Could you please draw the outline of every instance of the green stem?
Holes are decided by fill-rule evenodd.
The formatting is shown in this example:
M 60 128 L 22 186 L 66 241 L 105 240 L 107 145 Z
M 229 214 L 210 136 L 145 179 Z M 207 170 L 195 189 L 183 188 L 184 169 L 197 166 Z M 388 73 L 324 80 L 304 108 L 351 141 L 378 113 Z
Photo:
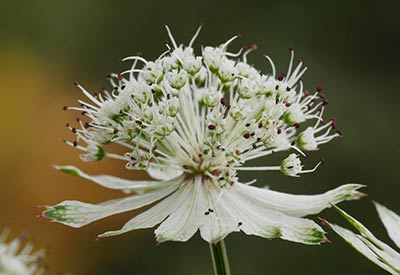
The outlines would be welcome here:
M 214 269 L 215 275 L 231 275 L 230 271 L 228 259 L 224 242 L 222 239 L 221 241 L 220 241 L 216 243 L 210 243 L 210 250 L 212 258 Z

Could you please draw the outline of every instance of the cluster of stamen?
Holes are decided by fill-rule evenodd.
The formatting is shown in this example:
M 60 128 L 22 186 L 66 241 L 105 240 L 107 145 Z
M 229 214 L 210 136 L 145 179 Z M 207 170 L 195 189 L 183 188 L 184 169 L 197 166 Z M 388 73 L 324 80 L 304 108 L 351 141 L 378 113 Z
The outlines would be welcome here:
M 195 56 L 192 45 L 199 32 L 200 27 L 188 46 L 178 45 L 167 28 L 172 44 L 155 62 L 145 60 L 142 56 L 131 56 L 122 61 L 133 60 L 132 68 L 119 74 L 110 74 L 109 79 L 113 89 L 109 91 L 103 89 L 94 96 L 77 83 L 78 88 L 84 93 L 91 102 L 79 101 L 81 107 L 68 107 L 64 108 L 80 111 L 86 120 L 77 119 L 78 127 L 67 126 L 76 136 L 76 140 L 65 142 L 83 151 L 82 159 L 86 161 L 100 160 L 109 157 L 126 161 L 126 169 L 175 169 L 192 176 L 200 174 L 217 182 L 222 186 L 236 183 L 236 170 L 281 170 L 285 175 L 294 176 L 315 170 L 303 170 L 298 155 L 292 154 L 278 166 L 256 167 L 243 167 L 246 161 L 262 157 L 280 151 L 293 150 L 306 157 L 305 151 L 317 150 L 319 146 L 342 134 L 336 130 L 336 119 L 325 121 L 322 117 L 328 101 L 323 93 L 321 87 L 317 87 L 314 93 L 304 90 L 300 78 L 306 70 L 301 62 L 293 68 L 294 50 L 290 49 L 291 56 L 288 71 L 277 76 L 274 64 L 269 56 L 263 55 L 272 68 L 272 74 L 263 74 L 247 63 L 247 55 L 256 49 L 255 45 L 243 52 L 231 53 L 227 48 L 238 36 L 234 37 L 218 47 L 203 47 L 201 55 Z M 126 154 L 111 153 L 106 148 L 111 142 L 125 148 Z

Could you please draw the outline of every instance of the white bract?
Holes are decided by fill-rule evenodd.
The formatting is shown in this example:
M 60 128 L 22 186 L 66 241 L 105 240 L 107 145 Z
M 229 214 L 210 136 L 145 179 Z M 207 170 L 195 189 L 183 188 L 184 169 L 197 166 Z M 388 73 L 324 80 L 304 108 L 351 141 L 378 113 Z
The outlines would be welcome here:
M 327 221 L 323 220 L 329 226 L 346 241 L 364 256 L 377 265 L 392 274 L 396 275 L 400 274 L 400 254 L 389 246 L 378 239 L 361 223 L 357 220 L 342 210 L 336 207 L 339 213 L 345 218 L 359 231 L 361 235 L 353 233 L 353 232 L 337 225 L 328 223 Z M 400 248 L 400 216 L 389 209 L 377 203 L 374 203 L 380 218 L 393 242 Z
M 254 50 L 254 46 L 244 52 L 230 53 L 228 47 L 237 35 L 218 47 L 203 47 L 200 55 L 196 56 L 192 45 L 199 32 L 200 27 L 188 46 L 178 45 L 167 28 L 172 44 L 154 63 L 136 55 L 123 60 L 133 60 L 133 66 L 125 72 L 110 75 L 113 91 L 102 90 L 96 97 L 77 84 L 90 102 L 80 101 L 81 107 L 65 107 L 80 112 L 87 118 L 78 120 L 79 127 L 68 126 L 76 135 L 76 140 L 65 142 L 84 152 L 82 160 L 100 160 L 107 157 L 125 161 L 128 169 L 146 170 L 155 181 L 132 181 L 104 175 L 90 176 L 72 166 L 57 167 L 62 171 L 90 180 L 105 187 L 137 194 L 101 204 L 93 204 L 76 201 L 64 201 L 45 210 L 44 216 L 73 227 L 80 227 L 105 217 L 154 204 L 151 208 L 138 215 L 128 222 L 119 230 L 103 233 L 100 237 L 111 236 L 142 228 L 149 228 L 161 224 L 155 231 L 158 241 L 186 241 L 198 230 L 205 241 L 214 242 L 222 239 L 231 232 L 238 231 L 267 238 L 279 237 L 291 241 L 309 244 L 318 244 L 325 241 L 323 229 L 311 220 L 302 218 L 307 215 L 314 214 L 341 201 L 360 198 L 359 185 L 352 184 L 345 185 L 320 195 L 291 195 L 252 186 L 239 182 L 238 170 L 281 170 L 285 175 L 294 176 L 314 171 L 320 163 L 312 169 L 304 170 L 297 155 L 293 154 L 276 166 L 244 167 L 244 163 L 281 151 L 292 150 L 305 156 L 304 150 L 315 150 L 319 145 L 341 135 L 335 130 L 336 122 L 323 120 L 322 115 L 327 102 L 319 87 L 313 94 L 304 90 L 300 78 L 305 71 L 301 61 L 294 69 L 293 64 L 294 53 L 292 49 L 288 73 L 277 76 L 275 67 L 269 56 L 264 56 L 272 70 L 272 74 L 261 73 L 247 63 L 247 55 Z M 116 154 L 106 148 L 108 144 L 118 145 L 125 150 L 125 154 Z M 297 133 L 304 128 L 300 123 L 309 127 L 301 136 Z
M 44 249 L 33 252 L 34 247 L 33 243 L 29 242 L 25 246 L 21 245 L 25 238 L 24 235 L 22 235 L 7 243 L 6 242 L 10 232 L 9 228 L 6 227 L 0 234 L 0 275 L 39 275 L 44 274 L 44 267 L 42 263 L 42 259 L 45 253 Z

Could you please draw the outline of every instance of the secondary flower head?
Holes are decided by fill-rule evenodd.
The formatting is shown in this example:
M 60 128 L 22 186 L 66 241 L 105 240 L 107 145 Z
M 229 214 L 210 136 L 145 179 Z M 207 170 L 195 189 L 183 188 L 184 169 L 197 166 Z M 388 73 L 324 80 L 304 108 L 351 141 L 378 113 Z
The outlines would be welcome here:
M 203 46 L 200 55 L 196 55 L 192 46 L 199 32 L 200 27 L 187 46 L 178 45 L 167 28 L 171 43 L 156 61 L 149 61 L 140 56 L 127 57 L 122 61 L 133 60 L 133 67 L 121 73 L 108 76 L 114 89 L 93 95 L 76 83 L 90 102 L 80 100 L 81 107 L 64 107 L 81 112 L 86 118 L 78 120 L 78 127 L 66 126 L 76 134 L 76 140 L 65 143 L 85 152 L 81 158 L 86 161 L 99 160 L 108 157 L 124 161 L 128 170 L 146 170 L 155 181 L 132 181 L 104 175 L 90 176 L 72 166 L 57 167 L 63 171 L 93 181 L 105 187 L 138 194 L 96 205 L 74 201 L 65 201 L 44 211 L 44 216 L 73 227 L 79 227 L 108 216 L 142 207 L 157 202 L 153 207 L 132 219 L 120 230 L 103 233 L 100 237 L 115 235 L 136 229 L 153 227 L 161 223 L 155 232 L 158 241 L 172 240 L 187 241 L 198 229 L 203 239 L 209 242 L 218 241 L 234 230 L 269 238 L 277 237 L 301 243 L 318 244 L 325 240 L 323 230 L 313 221 L 301 217 L 319 212 L 323 209 L 343 200 L 358 198 L 360 194 L 356 191 L 361 185 L 345 185 L 321 195 L 307 196 L 295 196 L 255 187 L 238 181 L 238 170 L 281 170 L 285 175 L 294 176 L 314 171 L 318 165 L 312 169 L 304 170 L 298 155 L 292 153 L 279 165 L 256 167 L 244 167 L 246 162 L 264 157 L 276 152 L 292 150 L 304 156 L 304 151 L 311 150 L 341 135 L 336 129 L 336 120 L 324 120 L 322 116 L 327 103 L 320 87 L 311 93 L 304 89 L 300 78 L 306 70 L 301 61 L 294 67 L 294 50 L 290 50 L 291 56 L 288 71 L 278 75 L 270 57 L 263 55 L 273 72 L 265 75 L 247 63 L 247 57 L 256 47 L 234 53 L 228 51 L 228 47 L 238 36 L 233 37 L 218 47 Z M 107 144 L 119 145 L 126 153 L 120 154 L 110 151 Z
M 331 224 L 324 220 L 322 221 L 329 226 L 346 241 L 364 256 L 377 265 L 390 273 L 396 275 L 400 274 L 400 254 L 389 246 L 378 239 L 361 223 L 351 216 L 339 208 L 336 208 L 340 214 L 350 222 L 361 234 L 361 235 L 356 234 L 351 231 L 334 224 Z M 400 248 L 400 216 L 389 209 L 377 203 L 375 203 L 376 208 L 380 218 L 393 242 Z
M 25 235 L 21 235 L 8 243 L 6 242 L 9 235 L 10 231 L 6 226 L 0 234 L 0 274 L 5 275 L 39 275 L 44 273 L 44 267 L 42 263 L 42 259 L 45 253 L 45 250 L 38 250 L 32 253 L 34 247 L 33 243 L 29 242 L 24 246 L 21 245 L 25 238 Z

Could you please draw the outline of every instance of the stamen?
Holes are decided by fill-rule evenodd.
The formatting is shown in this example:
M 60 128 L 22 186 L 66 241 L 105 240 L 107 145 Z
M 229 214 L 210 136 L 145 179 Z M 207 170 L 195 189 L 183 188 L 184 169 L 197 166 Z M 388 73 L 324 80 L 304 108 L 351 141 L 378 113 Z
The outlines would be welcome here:
M 319 118 L 318 120 L 317 118 L 317 121 L 313 128 L 314 130 L 317 129 L 318 125 L 319 127 L 320 122 L 324 121 L 323 120 L 322 117 L 325 109 L 323 106 L 320 111 Z
M 114 73 L 111 73 L 107 75 L 107 77 L 109 81 L 113 88 L 120 86 L 116 84 L 113 78 L 118 78 L 118 75 Z
M 249 53 L 257 50 L 257 45 L 255 44 L 253 44 L 249 49 L 245 51 L 242 58 L 243 58 L 243 62 L 246 63 L 247 63 L 247 56 Z
M 260 167 L 236 167 L 236 170 L 241 171 L 276 171 L 281 169 L 281 167 L 279 166 L 264 166 Z
M 244 183 L 246 185 L 251 185 L 257 182 L 257 180 L 255 179 L 252 180 Z
M 166 29 L 171 42 L 172 42 L 173 47 L 176 49 L 178 48 L 177 43 L 176 43 L 174 38 L 168 26 L 166 24 L 165 27 Z
M 289 66 L 288 70 L 287 75 L 290 76 L 292 68 L 294 56 L 294 49 L 292 48 L 289 49 L 291 55 L 290 59 Z
M 168 50 L 162 53 L 157 59 L 158 60 L 162 59 L 163 57 L 169 53 L 170 53 L 169 47 Z
M 304 173 L 311 173 L 316 171 L 318 167 L 324 163 L 323 159 L 320 159 L 322 160 L 318 162 L 315 166 L 315 167 L 309 170 L 303 170 L 301 171 L 302 175 Z
M 201 23 L 196 31 L 194 35 L 191 39 L 188 45 L 188 47 L 192 47 L 192 45 L 193 45 L 201 30 L 204 25 L 205 24 Z
M 137 72 L 138 73 L 143 73 L 143 70 L 139 69 L 131 69 L 129 70 L 123 71 L 123 72 L 119 74 L 121 75 L 129 74 Z
M 230 57 L 236 57 L 240 56 L 241 52 L 242 54 L 243 48 L 242 48 L 236 53 L 225 52 L 224 55 Z
M 128 60 L 136 60 L 141 61 L 145 64 L 149 63 L 147 61 L 147 60 L 140 56 L 129 56 L 131 57 L 126 57 L 122 59 L 122 62 L 124 62 Z
M 292 145 L 289 147 L 301 154 L 301 155 L 306 158 L 309 156 L 297 147 L 293 145 Z
M 303 91 L 303 83 L 300 79 L 299 84 L 300 85 L 299 90 L 300 92 L 297 97 L 297 101 L 295 102 L 299 103 L 300 102 L 302 97 L 306 95 Z
M 75 84 L 91 101 L 99 106 L 101 106 L 101 103 L 87 91 L 77 82 L 75 82 Z
M 236 35 L 231 38 L 227 41 L 221 46 L 221 49 L 226 50 L 226 49 L 231 43 L 232 42 L 238 38 L 242 37 L 241 36 L 239 33 L 238 35 Z
M 264 54 L 263 57 L 267 59 L 269 62 L 271 66 L 272 70 L 272 77 L 275 78 L 276 72 L 275 66 L 271 58 L 268 56 Z
M 94 110 L 98 110 L 99 108 L 92 105 L 81 100 L 78 100 L 79 103 L 83 105 L 82 106 L 90 108 Z M 70 109 L 72 109 L 72 107 L 67 108 Z

